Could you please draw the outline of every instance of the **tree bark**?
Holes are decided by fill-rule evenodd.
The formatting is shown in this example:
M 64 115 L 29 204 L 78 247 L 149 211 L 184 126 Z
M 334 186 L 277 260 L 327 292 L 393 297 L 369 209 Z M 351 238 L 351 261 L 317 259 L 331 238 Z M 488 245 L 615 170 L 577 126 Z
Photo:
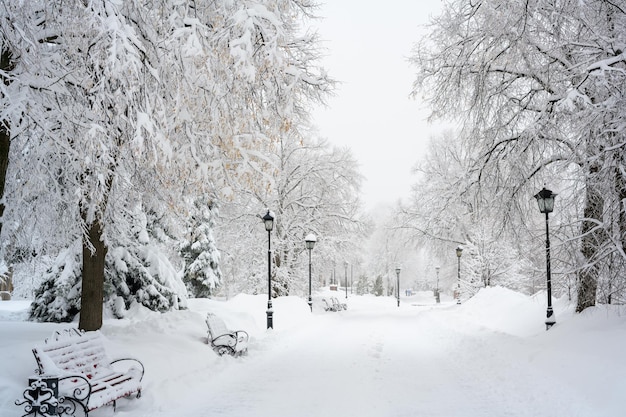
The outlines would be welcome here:
M 87 235 L 83 237 L 83 256 L 82 289 L 81 308 L 79 324 L 79 329 L 86 331 L 93 331 L 102 328 L 103 313 L 104 279 L 105 258 L 107 252 L 107 248 L 103 240 L 102 231 L 102 226 L 99 221 L 95 221 L 88 225 Z
M 0 234 L 2 230 L 3 216 L 5 208 L 4 199 L 4 192 L 6 180 L 6 176 L 9 160 L 9 155 L 11 136 L 10 138 L 9 124 L 8 120 L 2 120 L 0 123 Z M 0 69 L 5 72 L 9 72 L 13 69 L 14 65 L 12 61 L 12 52 L 8 49 L 3 49 L 0 56 Z M 10 80 L 3 76 L 2 79 L 5 85 L 10 84 Z
M 586 203 L 584 211 L 584 219 L 582 225 L 582 231 L 581 250 L 585 263 L 579 275 L 578 296 L 576 312 L 580 312 L 589 307 L 594 306 L 596 302 L 599 268 L 597 261 L 597 254 L 603 243 L 604 228 L 590 219 L 602 221 L 603 204 L 604 205 L 601 193 L 588 180 L 586 192 Z
M 626 166 L 626 158 L 622 153 L 618 159 L 618 164 L 615 170 L 616 176 L 617 203 L 619 212 L 618 219 L 621 244 L 622 251 L 626 254 L 626 172 L 625 174 Z
M 6 125 L 6 121 L 0 122 L 0 234 L 2 230 L 4 210 L 5 212 L 4 193 L 9 160 L 10 142 L 10 133 Z

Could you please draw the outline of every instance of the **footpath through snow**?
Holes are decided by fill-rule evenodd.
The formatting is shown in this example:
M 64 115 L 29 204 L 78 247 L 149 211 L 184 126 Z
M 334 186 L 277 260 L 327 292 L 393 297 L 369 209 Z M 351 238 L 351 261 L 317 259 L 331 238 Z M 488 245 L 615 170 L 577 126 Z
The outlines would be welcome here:
M 143 397 L 137 400 L 119 402 L 116 414 L 110 406 L 93 412 L 91 416 L 144 417 L 215 416 L 241 417 L 399 416 L 449 416 L 616 417 L 626 415 L 626 405 L 622 401 L 626 386 L 626 366 L 622 358 L 626 347 L 626 319 L 616 307 L 598 307 L 576 316 L 566 302 L 555 302 L 557 325 L 547 333 L 543 324 L 545 301 L 499 288 L 488 288 L 458 307 L 450 298 L 437 305 L 430 292 L 402 298 L 399 309 L 392 297 L 348 296 L 349 310 L 336 313 L 322 311 L 320 298 L 331 292 L 318 293 L 315 311 L 311 313 L 305 301 L 291 296 L 275 300 L 275 330 L 265 330 L 265 297 L 240 295 L 228 301 L 191 300 L 189 310 L 159 314 L 136 307 L 125 320 L 106 320 L 103 330 L 113 356 L 132 356 L 141 359 L 146 366 Z M 14 404 L 36 366 L 29 348 L 58 329 L 72 326 L 24 322 L 26 302 L 0 303 L 0 353 L 4 371 L 0 377 L 0 416 L 14 417 L 25 413 Z M 218 357 L 207 345 L 204 317 L 209 310 L 221 316 L 231 328 L 245 329 L 252 335 L 247 358 Z M 331 293 L 345 302 L 343 293 Z

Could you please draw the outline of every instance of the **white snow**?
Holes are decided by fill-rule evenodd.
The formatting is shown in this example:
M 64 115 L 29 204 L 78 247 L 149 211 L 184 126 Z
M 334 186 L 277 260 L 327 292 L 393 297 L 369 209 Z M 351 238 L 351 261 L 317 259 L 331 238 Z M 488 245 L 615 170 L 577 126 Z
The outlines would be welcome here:
M 557 325 L 545 331 L 545 294 L 529 297 L 501 288 L 486 288 L 459 306 L 449 297 L 442 296 L 442 303 L 437 305 L 430 291 L 403 298 L 398 308 L 394 297 L 359 296 L 326 290 L 315 294 L 313 314 L 303 298 L 287 297 L 274 300 L 274 330 L 265 330 L 267 295 L 239 295 L 227 301 L 199 299 L 188 300 L 189 310 L 157 313 L 136 305 L 122 320 L 106 319 L 103 329 L 110 357 L 136 357 L 147 367 L 141 399 L 119 400 L 115 414 L 110 406 L 93 411 L 91 416 L 174 417 L 184 416 L 281 417 L 332 416 L 448 416 L 609 417 L 626 415 L 623 397 L 626 387 L 626 318 L 623 307 L 599 306 L 576 315 L 566 300 L 554 300 Z M 19 417 L 25 412 L 13 402 L 20 397 L 36 365 L 30 349 L 56 330 L 76 325 L 26 322 L 27 301 L 0 301 L 0 416 Z M 248 355 L 242 358 L 218 357 L 206 343 L 205 317 L 208 310 L 218 314 L 230 328 L 246 330 L 251 336 Z M 333 295 L 349 305 L 347 312 L 323 312 L 321 298 Z

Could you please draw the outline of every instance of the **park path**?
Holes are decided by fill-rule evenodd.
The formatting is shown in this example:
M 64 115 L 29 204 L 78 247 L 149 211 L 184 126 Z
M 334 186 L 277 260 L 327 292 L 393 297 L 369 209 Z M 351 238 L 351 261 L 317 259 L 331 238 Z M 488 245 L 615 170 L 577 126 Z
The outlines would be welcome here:
M 426 307 L 405 305 L 397 309 L 374 310 L 352 309 L 344 312 L 320 314 L 304 327 L 286 332 L 277 331 L 252 346 L 253 353 L 225 368 L 201 389 L 207 394 L 199 401 L 197 415 L 262 417 L 353 416 L 365 417 L 406 416 L 450 417 L 455 416 L 551 416 L 594 416 L 579 399 L 582 393 L 569 392 L 560 381 L 551 379 L 545 369 L 533 362 L 534 352 L 524 339 L 482 328 L 464 321 L 452 306 Z

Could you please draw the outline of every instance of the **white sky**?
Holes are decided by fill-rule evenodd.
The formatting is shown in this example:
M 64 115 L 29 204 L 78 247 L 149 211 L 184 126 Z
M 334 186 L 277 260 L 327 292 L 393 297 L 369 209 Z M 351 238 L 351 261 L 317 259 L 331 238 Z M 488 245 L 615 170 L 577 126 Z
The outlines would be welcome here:
M 395 203 L 398 199 L 407 197 L 414 179 L 411 173 L 413 166 L 424 153 L 433 130 L 424 120 L 428 112 L 419 102 L 408 97 L 414 80 L 414 70 L 407 61 L 414 43 L 419 39 L 419 25 L 425 23 L 440 7 L 441 0 L 410 1 L 406 0 L 388 0 L 382 3 L 365 0 L 328 0 L 317 13 L 324 18 L 315 24 L 328 52 L 324 64 L 333 78 L 341 82 L 335 96 L 328 100 L 328 107 L 314 110 L 314 124 L 319 128 L 321 135 L 337 146 L 349 146 L 358 161 L 365 179 L 362 190 L 365 209 L 371 209 L 380 203 Z

